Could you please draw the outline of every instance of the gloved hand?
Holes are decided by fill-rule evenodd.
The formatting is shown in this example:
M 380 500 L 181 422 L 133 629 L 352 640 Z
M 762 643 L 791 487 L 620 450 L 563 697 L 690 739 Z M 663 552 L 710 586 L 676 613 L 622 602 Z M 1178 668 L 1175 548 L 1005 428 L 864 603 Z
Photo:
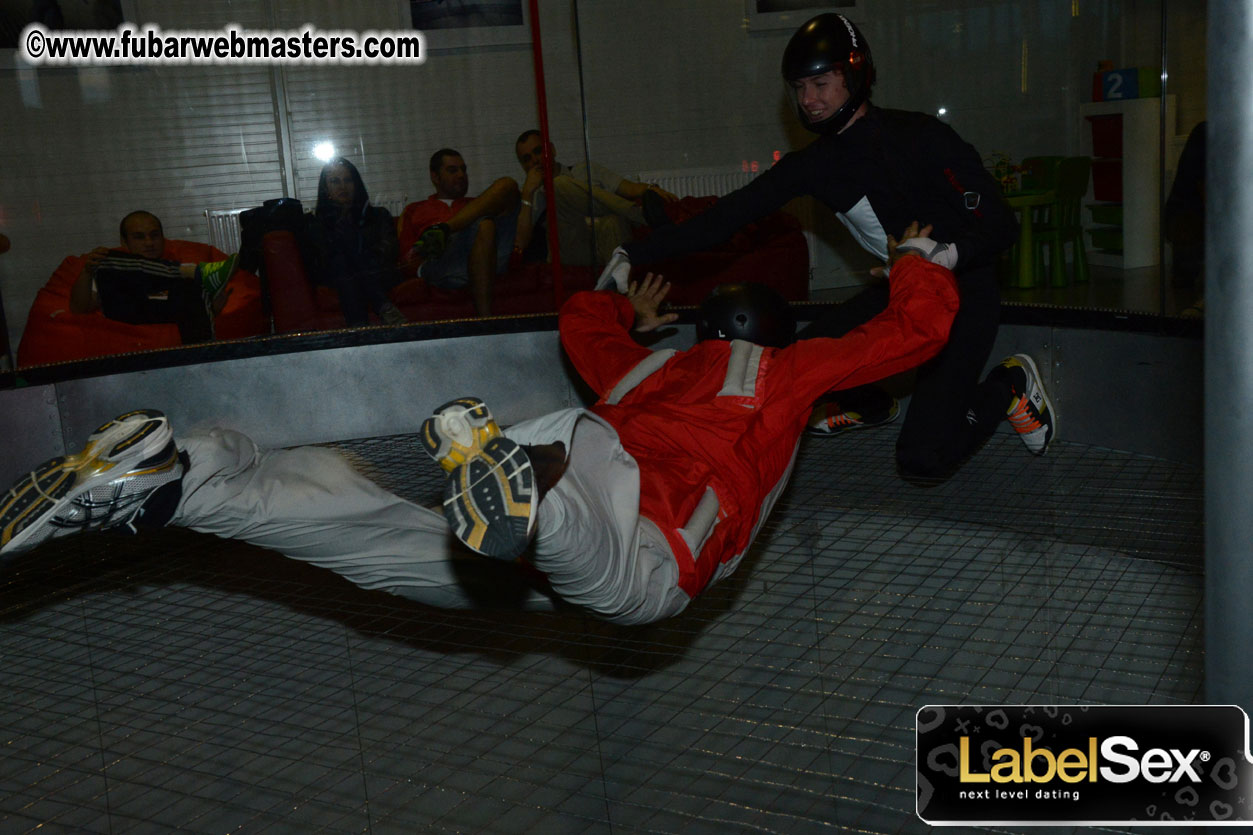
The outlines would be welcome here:
M 909 254 L 916 254 L 931 262 L 945 267 L 952 270 L 957 261 L 957 250 L 955 245 L 938 242 L 928 237 L 911 237 L 897 245 L 895 250 L 897 257 Z
M 958 261 L 956 245 L 938 242 L 931 239 L 930 234 L 933 228 L 930 224 L 920 227 L 918 222 L 914 221 L 904 230 L 899 241 L 892 235 L 887 235 L 888 262 L 885 267 L 876 267 L 871 270 L 871 276 L 886 277 L 890 275 L 891 266 L 902 257 L 909 255 L 918 255 L 931 262 L 952 270 Z

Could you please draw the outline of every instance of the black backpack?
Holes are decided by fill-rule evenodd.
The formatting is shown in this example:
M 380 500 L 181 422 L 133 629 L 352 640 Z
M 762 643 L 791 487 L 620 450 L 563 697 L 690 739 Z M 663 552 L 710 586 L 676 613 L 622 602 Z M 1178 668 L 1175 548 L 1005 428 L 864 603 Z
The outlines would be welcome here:
M 299 235 L 303 220 L 303 210 L 301 202 L 294 198 L 283 197 L 265 201 L 261 206 L 243 212 L 238 216 L 241 228 L 240 268 L 257 274 L 262 265 L 262 238 L 270 231 L 287 230 Z

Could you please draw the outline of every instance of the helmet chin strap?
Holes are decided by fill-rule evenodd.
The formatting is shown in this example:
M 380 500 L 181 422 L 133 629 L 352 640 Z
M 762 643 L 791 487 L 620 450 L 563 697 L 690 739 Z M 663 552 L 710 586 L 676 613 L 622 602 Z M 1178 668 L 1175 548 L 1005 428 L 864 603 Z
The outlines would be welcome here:
M 838 110 L 828 118 L 817 122 L 811 122 L 798 103 L 797 111 L 803 126 L 808 130 L 819 135 L 834 134 L 839 133 L 850 123 L 857 111 L 867 100 L 865 95 L 858 95 L 851 98 Z

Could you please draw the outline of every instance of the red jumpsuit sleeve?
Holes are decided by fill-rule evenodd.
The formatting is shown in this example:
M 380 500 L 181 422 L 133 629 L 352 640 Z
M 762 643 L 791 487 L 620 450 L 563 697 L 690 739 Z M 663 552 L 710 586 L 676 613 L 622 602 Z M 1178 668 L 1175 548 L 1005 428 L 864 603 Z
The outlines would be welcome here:
M 959 299 L 956 280 L 948 269 L 915 256 L 902 259 L 892 267 L 889 304 L 887 308 L 874 318 L 839 338 L 818 338 L 801 340 L 777 353 L 773 362 L 791 365 L 790 377 L 798 396 L 815 400 L 824 393 L 877 381 L 918 366 L 937 355 L 946 343 L 952 321 L 958 309 Z
M 559 312 L 559 332 L 562 345 L 581 377 L 603 399 L 623 376 L 640 362 L 652 354 L 651 350 L 636 343 L 630 336 L 630 329 L 634 322 L 635 314 L 628 298 L 612 291 L 582 291 L 570 297 Z

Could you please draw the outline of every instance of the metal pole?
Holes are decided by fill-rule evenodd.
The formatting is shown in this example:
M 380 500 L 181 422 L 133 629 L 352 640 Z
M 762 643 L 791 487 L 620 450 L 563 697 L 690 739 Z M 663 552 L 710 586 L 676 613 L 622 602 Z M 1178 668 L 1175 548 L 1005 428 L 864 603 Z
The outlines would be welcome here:
M 1168 279 L 1165 254 L 1166 242 L 1164 226 L 1165 204 L 1169 186 L 1166 180 L 1167 135 L 1174 135 L 1175 125 L 1167 123 L 1168 108 L 1167 104 L 1169 91 L 1168 38 L 1168 12 L 1169 0 L 1163 0 L 1161 7 L 1160 30 L 1159 152 L 1158 159 L 1159 174 L 1158 203 L 1158 215 L 1159 221 L 1158 240 L 1159 304 L 1158 315 L 1166 316 L 1166 290 Z
M 585 183 L 587 190 L 587 204 L 586 215 L 590 220 L 596 216 L 593 192 L 589 124 L 585 87 L 584 64 L 581 49 L 581 31 L 578 7 L 578 0 L 574 0 L 572 6 L 574 35 L 579 84 L 580 105 L 582 116 L 584 160 L 588 162 L 585 173 Z M 594 225 L 588 238 L 589 264 L 593 264 L 593 269 L 599 266 L 597 256 L 597 238 Z
M 1206 575 L 1205 579 L 1206 701 L 1216 704 L 1234 704 L 1253 712 L 1253 666 L 1249 661 L 1249 649 L 1253 644 L 1253 619 L 1249 613 L 1253 596 L 1253 516 L 1249 499 L 1253 470 L 1253 286 L 1253 252 L 1247 231 L 1253 227 L 1253 189 L 1247 186 L 1253 171 L 1253 100 L 1248 91 L 1248 68 L 1253 65 L 1253 7 L 1245 0 L 1209 0 L 1208 31 L 1205 324 L 1205 406 Z
M 549 152 L 550 143 L 541 33 L 540 28 L 538 0 L 530 0 L 529 7 L 532 38 L 532 50 L 541 137 L 544 171 L 544 187 L 546 191 L 546 219 L 553 280 L 554 308 L 559 310 L 564 298 L 562 267 L 559 246 L 556 203 L 552 171 L 553 161 Z

